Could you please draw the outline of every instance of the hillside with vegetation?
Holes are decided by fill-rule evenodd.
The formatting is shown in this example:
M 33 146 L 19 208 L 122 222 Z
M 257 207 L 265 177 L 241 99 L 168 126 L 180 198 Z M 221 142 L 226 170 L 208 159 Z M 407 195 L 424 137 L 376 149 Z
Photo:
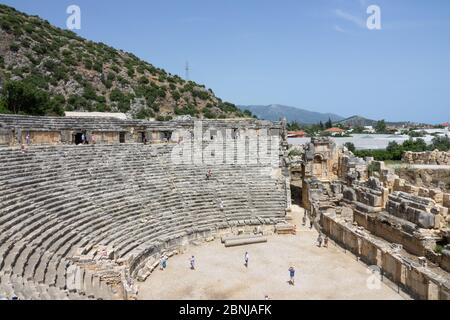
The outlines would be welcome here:
M 63 115 L 64 111 L 79 111 L 122 112 L 133 118 L 167 120 L 177 115 L 189 115 L 201 118 L 251 117 L 252 113 L 239 110 L 234 104 L 223 101 L 215 96 L 212 90 L 192 81 L 185 81 L 177 75 L 173 75 L 142 60 L 130 53 L 115 49 L 103 43 L 96 43 L 82 38 L 68 30 L 63 30 L 36 16 L 30 16 L 4 5 L 0 5 L 0 113 L 10 113 L 40 115 Z

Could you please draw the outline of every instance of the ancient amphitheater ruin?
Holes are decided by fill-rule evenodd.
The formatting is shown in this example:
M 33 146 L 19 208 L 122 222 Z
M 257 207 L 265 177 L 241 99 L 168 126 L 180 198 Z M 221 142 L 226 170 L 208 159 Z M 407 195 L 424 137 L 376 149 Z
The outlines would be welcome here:
M 327 139 L 315 139 L 299 151 L 297 156 L 290 156 L 285 121 L 273 122 L 254 120 L 205 120 L 181 119 L 168 122 L 78 117 L 40 117 L 0 115 L 0 200 L 0 295 L 10 299 L 142 299 L 140 291 L 148 291 L 143 285 L 154 277 L 157 284 L 161 256 L 189 258 L 192 245 L 199 251 L 213 243 L 231 248 L 256 242 L 261 251 L 277 239 L 293 239 L 294 244 L 302 239 L 304 230 L 296 221 L 304 215 L 313 223 L 314 229 L 330 238 L 334 246 L 355 255 L 355 261 L 377 269 L 381 276 L 412 298 L 449 300 L 450 296 L 450 277 L 449 220 L 450 194 L 434 189 L 418 188 L 399 178 L 381 162 L 356 158 L 347 150 L 338 148 Z M 283 253 L 273 249 L 262 253 L 267 264 L 281 259 Z M 346 256 L 341 252 L 336 257 Z

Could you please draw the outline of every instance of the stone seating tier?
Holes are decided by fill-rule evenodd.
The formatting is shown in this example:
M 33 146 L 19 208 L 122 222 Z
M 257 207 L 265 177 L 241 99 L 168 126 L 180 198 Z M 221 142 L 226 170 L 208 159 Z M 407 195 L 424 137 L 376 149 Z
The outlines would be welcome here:
M 73 273 L 67 271 L 77 267 L 72 258 L 81 247 L 89 255 L 90 249 L 98 245 L 106 246 L 112 249 L 116 261 L 129 261 L 130 271 L 136 271 L 152 251 L 148 248 L 161 248 L 164 243 L 206 231 L 213 232 L 219 228 L 242 225 L 275 224 L 284 218 L 287 205 L 285 181 L 277 175 L 272 175 L 272 171 L 281 169 L 263 165 L 175 165 L 170 161 L 171 145 L 147 145 L 125 144 L 117 145 L 32 147 L 25 153 L 13 148 L 0 149 L 0 256 L 0 294 L 14 294 L 24 299 L 107 298 L 111 296 L 95 275 L 78 283 L 79 291 L 73 289 Z M 206 180 L 205 175 L 210 168 L 213 174 L 210 180 Z

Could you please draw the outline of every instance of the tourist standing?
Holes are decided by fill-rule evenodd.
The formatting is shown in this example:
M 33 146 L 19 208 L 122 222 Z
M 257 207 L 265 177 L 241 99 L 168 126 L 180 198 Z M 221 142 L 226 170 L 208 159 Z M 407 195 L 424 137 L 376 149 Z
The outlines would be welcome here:
M 25 140 L 26 138 L 26 144 L 29 145 L 30 145 L 30 134 L 28 133 L 27 132 L 26 136 Z
M 321 234 L 320 233 L 317 239 L 318 247 L 321 247 L 322 245 L 323 239 Z
M 220 210 L 223 211 L 224 209 L 224 205 L 223 200 L 221 200 L 219 206 L 220 206 Z
M 328 239 L 329 241 L 328 236 L 325 236 L 324 241 L 324 247 L 327 248 L 328 248 Z
M 166 257 L 165 255 L 161 257 L 160 262 L 160 268 L 161 270 L 165 270 L 167 267 L 167 258 L 168 260 L 167 255 Z
M 295 285 L 295 271 L 294 267 L 291 266 L 288 271 L 289 271 L 290 278 L 290 282 L 288 282 L 292 285 Z
M 190 264 L 191 270 L 195 270 L 195 258 L 193 255 L 190 260 Z
M 164 269 L 163 265 L 164 267 L 164 257 L 161 257 L 159 262 L 160 266 L 160 270 L 163 271 Z
M 302 219 L 302 225 L 305 226 L 306 226 L 306 214 L 305 214 Z
M 83 144 L 87 143 L 86 142 L 86 137 L 84 133 L 83 133 L 81 137 L 82 143 Z
M 245 254 L 244 258 L 245 264 L 244 264 L 246 268 L 248 268 L 249 258 L 249 253 L 247 252 L 245 252 Z

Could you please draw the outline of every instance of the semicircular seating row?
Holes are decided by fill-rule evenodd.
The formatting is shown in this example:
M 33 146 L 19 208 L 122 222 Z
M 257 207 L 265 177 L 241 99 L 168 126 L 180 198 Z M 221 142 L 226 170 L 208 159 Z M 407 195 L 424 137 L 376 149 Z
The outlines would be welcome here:
M 124 145 L 62 146 L 32 147 L 24 154 L 19 150 L 10 148 L 0 149 L 0 294 L 10 296 L 15 295 L 22 299 L 82 299 L 87 297 L 96 298 L 95 294 L 86 295 L 81 292 L 68 290 L 68 271 L 73 263 L 70 258 L 81 248 L 91 248 L 96 245 L 113 247 L 115 259 L 140 258 L 132 265 L 137 269 L 144 261 L 143 253 L 153 246 L 194 233 L 241 224 L 274 224 L 285 216 L 286 200 L 286 188 L 284 183 L 271 175 L 271 167 L 259 165 L 216 165 L 212 166 L 176 165 L 170 161 L 171 145 L 148 146 L 128 144 Z M 208 181 L 205 176 L 208 169 L 212 169 L 212 178 Z M 223 211 L 218 204 L 223 201 Z

